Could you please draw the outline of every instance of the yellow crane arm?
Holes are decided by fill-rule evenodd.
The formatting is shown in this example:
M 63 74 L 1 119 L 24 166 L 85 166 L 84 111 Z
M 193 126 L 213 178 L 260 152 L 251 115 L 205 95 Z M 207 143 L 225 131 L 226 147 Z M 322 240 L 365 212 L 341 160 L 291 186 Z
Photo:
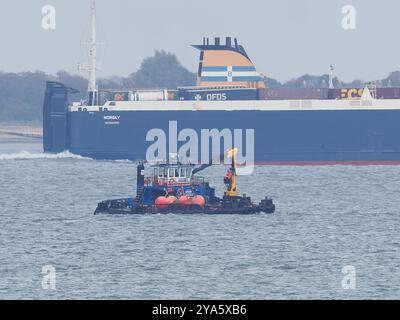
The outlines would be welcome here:
M 227 186 L 225 194 L 228 196 L 233 196 L 231 197 L 237 196 L 236 190 L 237 184 L 237 180 L 236 169 L 237 165 L 236 160 L 236 156 L 238 152 L 238 148 L 232 148 L 234 149 L 230 149 L 227 153 L 228 158 L 231 158 L 232 160 L 231 168 L 232 174 L 231 181 L 232 179 L 230 186 Z

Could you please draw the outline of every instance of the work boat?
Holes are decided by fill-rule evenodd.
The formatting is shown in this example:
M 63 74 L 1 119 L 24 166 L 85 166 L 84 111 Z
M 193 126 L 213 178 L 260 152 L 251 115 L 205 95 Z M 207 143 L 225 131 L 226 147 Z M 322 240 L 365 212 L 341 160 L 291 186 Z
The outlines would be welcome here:
M 144 163 L 140 163 L 137 167 L 137 189 L 135 197 L 122 199 L 108 200 L 100 202 L 95 210 L 95 214 L 105 213 L 108 214 L 157 214 L 162 213 L 191 214 L 238 214 L 275 213 L 275 207 L 272 200 L 266 197 L 257 204 L 253 203 L 250 197 L 237 195 L 237 172 L 236 155 L 238 151 L 236 148 L 228 151 L 228 157 L 232 159 L 231 165 L 224 177 L 225 191 L 222 199 L 216 196 L 215 191 L 205 179 L 196 174 L 213 164 L 207 164 L 199 166 L 190 164 L 174 163 L 165 163 L 152 165 L 152 174 L 149 178 L 144 175 L 145 168 Z

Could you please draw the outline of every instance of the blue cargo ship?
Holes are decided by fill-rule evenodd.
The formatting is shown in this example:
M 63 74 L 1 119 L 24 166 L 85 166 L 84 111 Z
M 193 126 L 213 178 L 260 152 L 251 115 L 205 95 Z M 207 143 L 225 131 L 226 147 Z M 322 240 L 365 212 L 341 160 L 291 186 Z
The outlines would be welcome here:
M 399 88 L 377 88 L 371 85 L 364 88 L 344 89 L 327 88 L 319 89 L 266 89 L 264 78 L 256 69 L 248 54 L 236 39 L 228 38 L 203 39 L 203 44 L 193 46 L 200 51 L 200 58 L 196 86 L 171 90 L 135 90 L 114 92 L 103 101 L 96 85 L 96 45 L 94 32 L 92 40 L 88 101 L 69 104 L 67 95 L 73 90 L 60 83 L 48 82 L 45 95 L 43 127 L 45 152 L 61 152 L 67 150 L 73 153 L 97 159 L 116 159 L 147 160 L 149 151 L 159 139 L 165 139 L 164 155 L 175 153 L 187 144 L 187 132 L 196 135 L 198 147 L 189 149 L 200 164 L 206 158 L 202 144 L 207 143 L 207 152 L 214 144 L 218 150 L 211 150 L 211 154 L 222 152 L 238 142 L 232 137 L 239 132 L 242 149 L 250 153 L 255 164 L 287 165 L 340 164 L 366 165 L 371 164 L 400 164 L 400 101 Z M 207 141 L 203 139 L 205 131 L 217 133 L 218 141 Z M 154 130 L 165 133 L 165 137 L 153 135 Z M 250 135 L 252 147 L 245 143 Z

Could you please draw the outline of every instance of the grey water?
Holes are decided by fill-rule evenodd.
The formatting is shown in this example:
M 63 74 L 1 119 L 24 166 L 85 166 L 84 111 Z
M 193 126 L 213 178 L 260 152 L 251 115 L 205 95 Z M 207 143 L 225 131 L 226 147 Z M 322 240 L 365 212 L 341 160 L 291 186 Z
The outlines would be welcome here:
M 250 216 L 187 216 L 173 215 L 119 216 L 93 215 L 97 202 L 106 199 L 132 195 L 135 191 L 135 164 L 128 161 L 97 161 L 68 154 L 44 155 L 41 151 L 41 144 L 33 141 L 0 143 L 0 299 L 354 299 L 400 299 L 400 235 L 400 166 L 386 166 L 256 167 L 254 175 L 239 177 L 239 190 L 258 201 L 266 195 L 274 199 L 277 209 L 274 215 L 259 214 Z M 217 188 L 219 195 L 223 192 L 222 176 L 224 167 L 211 167 L 202 174 Z M 52 265 L 55 270 L 55 290 L 43 286 L 43 266 Z M 344 266 L 352 266 L 352 287 L 345 286 L 348 274 L 342 273 Z

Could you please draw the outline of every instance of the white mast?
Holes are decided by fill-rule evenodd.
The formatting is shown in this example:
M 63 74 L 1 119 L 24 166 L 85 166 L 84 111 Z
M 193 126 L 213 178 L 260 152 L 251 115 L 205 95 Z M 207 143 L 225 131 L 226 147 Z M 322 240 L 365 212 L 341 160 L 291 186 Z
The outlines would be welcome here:
M 97 92 L 96 78 L 97 58 L 96 27 L 96 5 L 95 0 L 91 0 L 91 19 L 92 31 L 90 45 L 90 52 L 91 64 L 89 70 L 90 75 L 89 84 L 89 92 Z
M 89 98 L 88 105 L 94 106 L 98 104 L 98 90 L 96 81 L 97 61 L 97 53 L 96 30 L 96 4 L 95 0 L 91 0 L 91 28 L 90 51 L 90 65 L 78 65 L 78 70 L 85 70 L 89 72 L 89 81 L 88 90 Z
M 330 67 L 329 80 L 329 89 L 334 89 L 333 78 L 334 80 L 334 67 L 331 63 Z

